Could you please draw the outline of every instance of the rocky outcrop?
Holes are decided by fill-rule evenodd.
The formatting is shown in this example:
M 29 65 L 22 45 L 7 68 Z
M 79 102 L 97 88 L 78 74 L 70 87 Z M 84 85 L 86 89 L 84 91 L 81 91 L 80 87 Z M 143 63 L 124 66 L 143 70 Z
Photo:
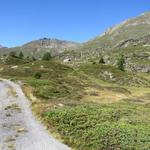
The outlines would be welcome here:
M 0 50 L 0 54 L 7 54 L 11 51 L 14 51 L 18 53 L 21 51 L 23 52 L 25 56 L 31 56 L 29 57 L 35 56 L 33 57 L 41 58 L 45 52 L 50 52 L 52 56 L 54 56 L 58 55 L 66 50 L 70 50 L 74 49 L 81 44 L 69 41 L 54 39 L 47 38 L 43 38 L 38 40 L 32 41 L 30 42 L 21 46 L 12 48 L 8 48 L 6 52 L 6 49 L 4 52 L 3 48 L 1 49 Z
M 132 71 L 134 72 L 138 72 L 141 73 L 139 72 L 146 73 L 150 73 L 150 65 L 148 64 L 142 64 L 128 63 L 130 64 L 126 64 L 126 70 Z
M 38 40 L 32 41 L 22 46 L 23 47 L 29 47 L 40 48 L 38 49 L 43 48 L 51 48 L 60 50 L 70 48 L 75 46 L 79 44 L 74 42 L 69 41 L 54 39 L 47 38 L 43 38 Z
M 146 47 L 150 47 L 150 35 L 149 35 L 135 39 L 130 39 L 123 41 L 121 41 L 117 46 L 116 44 L 116 48 L 121 48 L 132 47 L 141 46 Z

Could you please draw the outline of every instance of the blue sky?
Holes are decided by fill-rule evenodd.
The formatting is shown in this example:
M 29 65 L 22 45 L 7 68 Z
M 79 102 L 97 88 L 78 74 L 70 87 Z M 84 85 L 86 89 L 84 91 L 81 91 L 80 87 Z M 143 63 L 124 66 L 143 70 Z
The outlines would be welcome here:
M 150 0 L 0 0 L 0 44 L 10 47 L 14 46 L 21 45 L 29 41 L 45 37 L 62 39 L 75 41 L 80 42 L 84 42 L 102 33 L 109 27 L 121 22 L 122 21 L 131 17 L 137 16 L 143 12 L 150 10 Z

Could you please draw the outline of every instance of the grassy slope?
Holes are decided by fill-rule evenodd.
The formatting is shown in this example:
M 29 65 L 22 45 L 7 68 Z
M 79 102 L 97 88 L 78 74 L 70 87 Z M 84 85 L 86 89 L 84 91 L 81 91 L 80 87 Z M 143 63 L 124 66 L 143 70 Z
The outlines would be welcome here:
M 147 80 L 141 76 L 138 75 L 134 73 L 129 73 L 121 71 L 114 67 L 109 65 L 93 64 L 90 63 L 85 65 L 80 66 L 79 71 L 83 71 L 84 73 L 94 77 L 97 78 L 101 79 L 108 82 L 115 83 L 122 85 L 135 86 L 150 86 L 150 81 Z
M 41 118 L 50 130 L 51 132 L 58 133 L 65 143 L 76 149 L 88 150 L 129 149 L 145 150 L 150 149 L 150 132 L 149 128 L 150 120 L 149 121 L 150 113 L 149 109 L 150 105 L 150 98 L 148 85 L 149 77 L 146 75 L 139 75 L 139 76 L 122 72 L 113 67 L 109 66 L 94 64 L 86 64 L 77 69 L 74 69 L 68 66 L 60 64 L 54 61 L 46 62 L 42 61 L 32 62 L 21 61 L 17 59 L 13 59 L 11 66 L 18 65 L 18 69 L 11 69 L 10 62 L 6 64 L 1 64 L 0 68 L 4 68 L 0 72 L 1 76 L 9 78 L 17 79 L 24 81 L 24 90 L 31 100 L 34 112 Z M 113 80 L 107 76 L 103 76 L 105 71 L 113 73 L 115 80 Z M 41 79 L 35 79 L 33 76 L 35 72 L 39 72 L 43 75 Z
M 82 105 L 74 107 L 67 107 L 48 112 L 43 115 L 48 123 L 49 127 L 55 126 L 57 130 L 64 138 L 66 143 L 72 146 L 77 149 L 84 150 L 110 150 L 119 149 L 123 150 L 127 149 L 130 150 L 134 149 L 141 150 L 145 150 L 150 148 L 150 121 L 149 116 L 150 118 L 150 110 L 148 106 L 132 105 L 127 104 L 129 103 L 116 103 L 118 104 L 100 105 L 94 104 L 90 104 Z

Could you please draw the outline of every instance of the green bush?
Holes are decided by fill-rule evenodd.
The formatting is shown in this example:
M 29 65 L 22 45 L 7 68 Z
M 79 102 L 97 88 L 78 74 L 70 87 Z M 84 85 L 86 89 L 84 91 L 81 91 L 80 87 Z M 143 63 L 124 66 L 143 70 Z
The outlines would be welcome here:
M 16 52 L 12 51 L 9 53 L 9 56 L 16 58 L 17 57 Z
M 52 125 L 62 136 L 66 143 L 76 149 L 81 150 L 139 150 L 146 150 L 150 149 L 150 122 L 149 117 L 150 117 L 148 108 L 141 106 L 133 105 L 131 106 L 127 104 L 121 104 L 101 105 L 95 104 L 97 105 L 91 104 L 92 105 L 86 104 L 88 105 L 82 105 L 74 107 L 68 107 L 60 109 L 55 110 L 44 114 L 46 120 L 52 128 Z M 144 114 L 146 115 L 143 118 L 142 115 Z
M 34 78 L 39 79 L 42 77 L 42 76 L 40 72 L 37 72 L 34 74 Z
M 50 53 L 48 52 L 46 52 L 43 56 L 42 60 L 48 61 L 52 58 Z
M 32 61 L 36 61 L 37 60 L 33 55 L 32 57 Z

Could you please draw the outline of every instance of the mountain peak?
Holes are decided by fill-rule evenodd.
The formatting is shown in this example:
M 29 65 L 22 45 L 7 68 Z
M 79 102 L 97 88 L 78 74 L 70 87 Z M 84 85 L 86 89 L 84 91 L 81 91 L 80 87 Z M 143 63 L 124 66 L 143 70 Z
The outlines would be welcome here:
M 44 54 L 43 53 L 47 52 L 51 52 L 52 56 L 55 56 L 65 51 L 66 50 L 71 50 L 75 48 L 76 47 L 78 47 L 79 43 L 63 40 L 56 39 L 54 38 L 49 38 L 45 37 L 43 38 L 29 42 L 21 46 L 10 48 L 9 51 L 14 51 L 18 52 L 22 51 L 23 52 L 25 56 L 32 56 L 34 55 L 36 57 L 40 57 Z
M 150 11 L 148 11 L 143 13 L 142 12 L 141 16 L 150 16 Z
M 58 50 L 70 48 L 75 46 L 79 44 L 80 43 L 73 42 L 71 41 L 61 40 L 53 38 L 46 38 L 46 37 L 36 40 L 30 42 L 22 46 L 24 47 L 28 47 L 41 48 L 59 49 Z
M 95 50 L 111 50 L 116 49 L 116 46 L 121 43 L 123 43 L 132 39 L 134 40 L 139 39 L 147 39 L 142 37 L 144 37 L 150 34 L 150 12 L 146 12 L 136 17 L 128 19 L 122 22 L 121 23 L 110 28 L 102 34 L 94 39 L 95 40 L 91 40 L 84 45 L 83 48 L 84 49 L 91 50 L 89 49 Z
M 6 48 L 4 46 L 0 44 L 0 48 Z
M 108 34 L 112 34 L 116 31 L 120 33 L 119 31 L 121 30 L 119 29 L 123 30 L 121 29 L 126 28 L 126 30 L 131 27 L 134 27 L 142 25 L 150 25 L 150 12 L 146 12 L 142 14 L 137 17 L 131 18 L 124 21 L 119 24 L 112 27 L 107 30 L 103 35 Z

